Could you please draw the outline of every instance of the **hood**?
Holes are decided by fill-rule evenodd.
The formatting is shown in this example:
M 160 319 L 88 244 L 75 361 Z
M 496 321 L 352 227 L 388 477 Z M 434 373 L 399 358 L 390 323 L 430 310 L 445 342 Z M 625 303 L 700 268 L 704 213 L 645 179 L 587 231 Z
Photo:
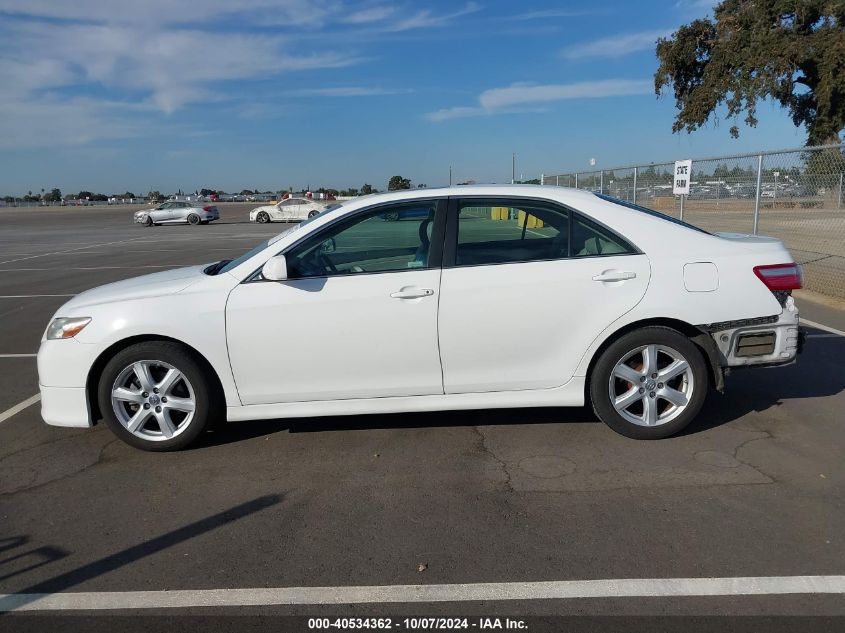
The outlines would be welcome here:
M 269 205 L 265 205 L 254 208 L 250 211 L 250 214 L 254 214 L 260 211 L 266 211 L 275 210 L 276 206 L 275 204 L 271 204 Z
M 104 285 L 78 294 L 63 306 L 62 312 L 69 314 L 68 310 L 75 310 L 79 308 L 101 304 L 173 294 L 177 293 L 203 278 L 203 270 L 208 265 L 200 265 L 159 272 L 141 276 Z

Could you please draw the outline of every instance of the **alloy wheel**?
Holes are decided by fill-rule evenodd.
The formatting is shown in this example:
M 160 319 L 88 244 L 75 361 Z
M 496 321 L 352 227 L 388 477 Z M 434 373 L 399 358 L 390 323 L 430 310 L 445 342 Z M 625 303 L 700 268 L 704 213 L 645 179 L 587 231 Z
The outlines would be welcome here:
M 692 367 L 686 358 L 676 350 L 664 345 L 651 344 L 635 348 L 623 356 L 614 367 L 609 380 L 609 396 L 614 409 L 626 420 L 639 426 L 657 426 L 665 424 L 680 416 L 691 400 L 695 386 Z
M 186 430 L 193 419 L 196 408 L 196 397 L 191 383 L 179 369 L 165 362 L 156 360 L 140 360 L 126 367 L 117 375 L 111 390 L 111 404 L 118 421 L 132 434 L 145 440 L 160 441 L 172 439 Z

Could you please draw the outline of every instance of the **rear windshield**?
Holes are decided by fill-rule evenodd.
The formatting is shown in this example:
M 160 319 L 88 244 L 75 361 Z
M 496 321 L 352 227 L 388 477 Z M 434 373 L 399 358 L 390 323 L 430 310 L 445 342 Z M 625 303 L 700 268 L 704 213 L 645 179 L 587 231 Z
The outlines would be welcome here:
M 701 228 L 668 215 L 633 203 L 600 193 L 595 193 L 596 196 L 602 199 L 627 208 L 644 213 L 653 217 L 659 218 L 684 227 L 704 233 L 709 235 L 710 233 Z

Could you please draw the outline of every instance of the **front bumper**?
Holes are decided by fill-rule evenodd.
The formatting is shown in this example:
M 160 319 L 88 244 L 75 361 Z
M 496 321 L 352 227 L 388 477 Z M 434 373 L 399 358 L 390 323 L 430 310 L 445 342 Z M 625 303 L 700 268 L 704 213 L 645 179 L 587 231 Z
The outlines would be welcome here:
M 53 426 L 86 428 L 92 426 L 92 417 L 90 412 L 84 387 L 49 387 L 39 384 L 39 388 L 41 396 L 41 416 L 46 423 Z
M 87 398 L 86 389 L 87 376 L 100 348 L 94 345 L 84 344 L 75 339 L 66 340 L 43 340 L 38 352 L 37 359 L 42 418 L 48 425 L 85 428 L 94 425 Z
M 786 299 L 784 307 L 777 319 L 769 323 L 756 323 L 752 325 L 742 325 L 710 332 L 718 347 L 721 367 L 772 366 L 792 363 L 801 349 L 802 336 L 799 332 L 799 311 L 791 296 Z

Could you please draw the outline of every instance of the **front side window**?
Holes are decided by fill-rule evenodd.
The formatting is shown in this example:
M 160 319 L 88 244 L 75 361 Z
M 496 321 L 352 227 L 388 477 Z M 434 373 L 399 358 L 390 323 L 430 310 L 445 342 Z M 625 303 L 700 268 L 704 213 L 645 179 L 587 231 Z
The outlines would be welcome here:
M 458 206 L 458 235 L 455 262 L 457 266 L 522 262 L 563 258 L 569 255 L 569 213 L 566 209 L 542 202 L 494 199 L 490 200 L 462 200 Z
M 293 278 L 400 271 L 428 268 L 437 201 L 419 201 L 419 202 L 379 207 L 340 222 L 294 246 L 286 254 L 289 278 Z

